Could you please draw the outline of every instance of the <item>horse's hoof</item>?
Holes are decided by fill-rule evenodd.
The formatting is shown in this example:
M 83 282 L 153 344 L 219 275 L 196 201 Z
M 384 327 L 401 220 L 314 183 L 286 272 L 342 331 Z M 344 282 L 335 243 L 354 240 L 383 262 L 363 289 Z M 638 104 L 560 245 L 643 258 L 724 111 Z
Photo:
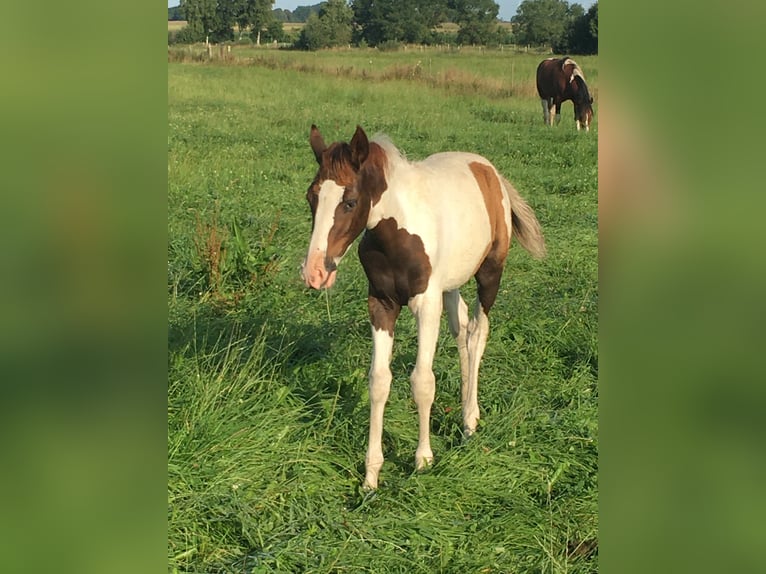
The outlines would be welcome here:
M 429 457 L 421 457 L 416 459 L 416 471 L 420 472 L 429 470 L 433 465 L 433 456 Z

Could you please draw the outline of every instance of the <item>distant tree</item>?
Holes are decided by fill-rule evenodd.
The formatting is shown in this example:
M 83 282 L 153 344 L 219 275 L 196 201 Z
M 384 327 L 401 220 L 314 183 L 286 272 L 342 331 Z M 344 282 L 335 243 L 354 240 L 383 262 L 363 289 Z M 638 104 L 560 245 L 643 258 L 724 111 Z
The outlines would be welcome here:
M 180 6 L 174 6 L 168 8 L 168 21 L 180 21 L 185 20 L 183 13 Z
M 307 6 L 299 6 L 292 12 L 293 22 L 307 22 L 309 17 L 313 13 L 318 16 L 323 2 L 315 5 Z
M 230 3 L 213 0 L 181 0 L 180 5 L 188 23 L 187 27 L 190 31 L 186 32 L 187 38 L 193 38 L 197 41 L 206 40 L 217 42 L 233 39 L 233 31 L 234 15 Z
M 320 22 L 318 14 L 312 12 L 309 16 L 304 26 L 301 31 L 295 46 L 300 49 L 314 51 L 324 47 L 324 31 L 322 23 Z
M 456 41 L 462 44 L 478 44 L 483 45 L 497 41 L 499 37 L 497 19 L 499 7 L 493 0 L 448 0 L 447 4 L 452 16 L 452 21 L 460 26 Z
M 238 26 L 240 39 L 245 29 L 249 28 L 256 44 L 260 44 L 260 40 L 261 32 L 267 29 L 270 24 L 274 21 L 274 16 L 272 12 L 272 6 L 275 0 L 231 0 L 225 1 L 219 0 L 219 6 L 229 4 L 234 14 L 234 19 Z
M 359 38 L 372 46 L 376 46 L 386 42 L 423 43 L 431 40 L 433 27 L 446 20 L 447 9 L 445 0 L 352 0 L 352 6 L 356 22 L 359 27 Z
M 593 54 L 598 53 L 598 2 L 595 2 L 589 9 L 585 17 L 587 18 L 589 32 L 584 43 L 584 53 Z
M 517 27 L 517 36 L 520 43 L 533 44 L 545 44 L 550 46 L 559 45 L 566 36 L 570 21 L 569 12 L 570 8 L 568 3 L 563 0 L 524 0 L 519 6 L 516 14 L 511 20 Z
M 576 43 L 577 28 L 581 27 L 585 13 L 583 7 L 578 4 L 568 6 L 566 17 L 566 28 L 564 34 L 551 44 L 553 51 L 561 54 L 573 52 L 578 53 L 577 49 L 573 47 Z
M 293 15 L 291 11 L 277 8 L 278 9 L 274 9 L 272 13 L 275 19 L 280 22 L 292 22 Z
M 312 13 L 301 31 L 297 44 L 300 49 L 315 50 L 322 48 L 346 45 L 352 41 L 353 12 L 345 0 L 328 0 L 321 8 L 318 15 Z
M 285 42 L 287 38 L 281 21 L 275 19 L 271 21 L 263 32 L 261 39 L 265 41 L 274 42 Z
M 558 42 L 553 44 L 554 51 L 560 53 L 593 54 L 598 53 L 598 40 L 597 36 L 598 22 L 598 4 L 596 3 L 585 13 L 583 8 L 579 4 L 575 4 L 570 7 L 568 28 L 564 36 Z

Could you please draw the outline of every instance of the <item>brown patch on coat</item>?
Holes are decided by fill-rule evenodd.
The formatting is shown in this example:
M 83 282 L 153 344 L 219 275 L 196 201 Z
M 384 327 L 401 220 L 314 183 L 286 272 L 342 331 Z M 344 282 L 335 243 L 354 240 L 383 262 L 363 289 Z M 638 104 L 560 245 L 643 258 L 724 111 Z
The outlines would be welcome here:
M 373 142 L 369 147 L 369 153 L 359 172 L 358 186 L 363 193 L 368 193 L 373 206 L 377 204 L 383 193 L 387 188 L 387 183 L 385 175 L 385 170 L 387 159 L 385 152 L 381 146 Z
M 368 306 L 370 321 L 374 329 L 387 331 L 390 336 L 393 337 L 395 324 L 401 309 L 401 305 L 394 301 L 369 295 L 368 298 Z
M 502 202 L 503 196 L 500 180 L 491 166 L 478 162 L 471 162 L 469 166 L 481 191 L 489 219 L 491 240 L 484 257 L 475 274 L 478 289 L 477 293 L 484 312 L 488 314 L 495 301 L 506 258 L 510 244 L 510 240 L 505 217 L 505 210 Z
M 417 235 L 409 233 L 406 229 L 399 229 L 396 220 L 392 218 L 384 218 L 376 226 L 365 233 L 359 246 L 359 256 L 369 282 L 369 297 L 370 319 L 374 328 L 385 329 L 393 336 L 393 323 L 398 315 L 398 310 L 407 304 L 412 297 L 425 291 L 431 275 L 432 267 L 421 238 Z
M 469 164 L 481 191 L 489 218 L 491 233 L 491 242 L 487 255 L 496 259 L 504 260 L 507 254 L 510 245 L 510 241 L 505 216 L 505 210 L 503 204 L 503 194 L 500 181 L 493 169 L 488 165 L 477 162 L 473 162 Z

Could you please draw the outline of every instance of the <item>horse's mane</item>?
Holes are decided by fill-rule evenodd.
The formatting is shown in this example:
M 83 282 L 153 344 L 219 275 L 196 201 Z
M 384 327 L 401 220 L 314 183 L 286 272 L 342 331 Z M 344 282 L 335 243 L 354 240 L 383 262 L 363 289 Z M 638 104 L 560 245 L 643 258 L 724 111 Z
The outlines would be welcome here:
M 590 96 L 588 88 L 586 83 L 582 75 L 578 74 L 574 74 L 574 80 L 578 85 L 578 102 L 586 102 L 590 105 Z
M 408 163 L 408 161 L 392 141 L 389 136 L 383 133 L 377 133 L 371 138 L 370 143 L 374 143 L 381 147 L 385 154 L 386 158 L 386 170 L 389 172 L 395 168 L 397 164 L 404 163 Z
M 584 74 L 582 70 L 579 66 L 576 61 L 568 57 L 561 58 L 561 64 L 562 70 L 568 65 L 572 65 L 573 69 L 572 74 L 569 80 L 570 82 L 574 80 L 574 78 L 578 76 L 585 80 Z

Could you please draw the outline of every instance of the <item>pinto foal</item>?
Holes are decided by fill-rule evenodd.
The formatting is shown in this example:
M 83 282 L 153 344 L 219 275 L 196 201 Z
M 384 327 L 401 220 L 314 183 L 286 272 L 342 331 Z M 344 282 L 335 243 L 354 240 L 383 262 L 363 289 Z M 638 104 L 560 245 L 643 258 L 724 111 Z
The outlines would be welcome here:
M 437 153 L 420 162 L 408 162 L 384 135 L 369 140 L 359 125 L 350 143 L 338 142 L 326 145 L 316 125 L 311 125 L 310 144 L 320 168 L 306 193 L 312 216 L 312 234 L 302 273 L 306 285 L 314 289 L 330 288 L 336 280 L 337 265 L 355 239 L 365 231 L 357 251 L 369 282 L 368 304 L 373 340 L 372 362 L 369 374 L 370 418 L 365 487 L 375 489 L 383 462 L 382 441 L 383 414 L 392 381 L 391 365 L 395 323 L 403 306 L 408 306 L 417 319 L 418 347 L 416 363 L 411 376 L 411 390 L 418 410 L 419 439 L 415 457 L 418 470 L 434 461 L 430 443 L 430 412 L 435 394 L 435 379 L 432 368 L 443 306 L 447 311 L 450 331 L 457 341 L 460 357 L 463 425 L 467 437 L 475 431 L 479 417 L 478 397 L 478 372 L 489 329 L 488 314 L 495 301 L 512 235 L 536 258 L 545 255 L 544 240 L 535 214 L 512 186 L 483 156 L 462 152 Z M 458 289 L 473 276 L 477 282 L 478 298 L 471 319 Z

